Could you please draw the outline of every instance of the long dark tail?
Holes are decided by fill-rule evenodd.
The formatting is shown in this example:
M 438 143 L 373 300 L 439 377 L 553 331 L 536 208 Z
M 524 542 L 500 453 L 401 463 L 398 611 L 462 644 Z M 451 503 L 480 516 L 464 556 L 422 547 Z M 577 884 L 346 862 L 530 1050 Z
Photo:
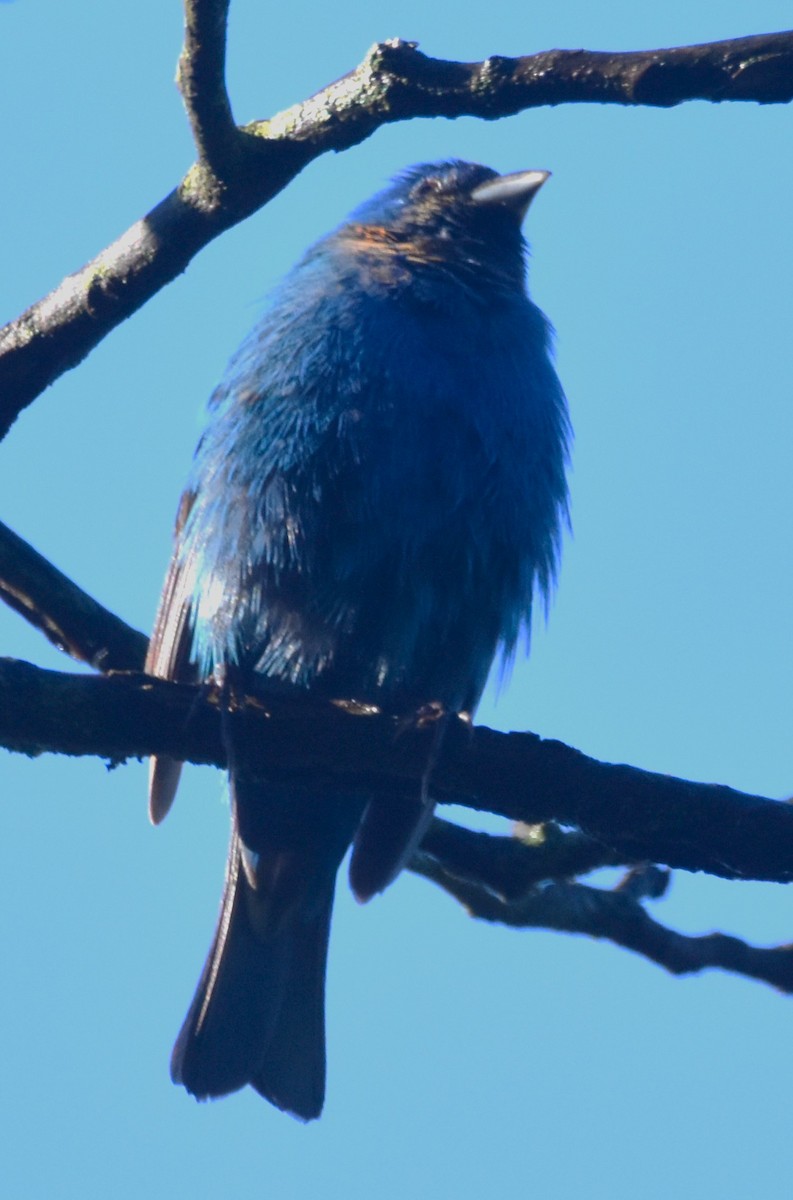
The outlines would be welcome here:
M 387 885 L 416 846 L 431 816 L 432 807 L 423 795 L 411 801 L 385 795 L 372 798 L 306 794 L 291 784 L 265 783 L 233 763 L 230 775 L 233 829 L 221 910 L 213 942 L 194 998 L 175 1045 L 171 1061 L 171 1078 L 200 1099 L 222 1096 L 249 1084 L 276 1106 L 306 1121 L 318 1117 L 323 1107 L 326 1075 L 324 1005 L 326 963 L 336 872 L 352 841 L 351 881 L 358 899 L 366 900 Z
M 297 907 L 271 930 L 271 897 L 253 888 L 245 871 L 240 838 L 235 828 L 231 842 L 224 893 L 217 929 L 195 996 L 174 1047 L 171 1062 L 171 1077 L 199 1099 L 221 1096 L 249 1084 L 277 1106 L 306 1121 L 320 1116 L 325 1092 L 325 1050 L 324 997 L 327 951 L 335 880 L 332 872 L 324 895 L 316 896 L 308 913 Z

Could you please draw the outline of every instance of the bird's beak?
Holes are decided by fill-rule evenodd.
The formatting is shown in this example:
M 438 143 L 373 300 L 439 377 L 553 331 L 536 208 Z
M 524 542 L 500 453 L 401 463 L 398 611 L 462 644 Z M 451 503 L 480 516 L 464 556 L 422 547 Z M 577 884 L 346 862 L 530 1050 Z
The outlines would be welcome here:
M 471 193 L 471 200 L 477 204 L 502 206 L 510 210 L 522 221 L 535 195 L 550 176 L 550 172 L 542 170 L 527 170 L 504 175 L 488 181 L 476 187 Z

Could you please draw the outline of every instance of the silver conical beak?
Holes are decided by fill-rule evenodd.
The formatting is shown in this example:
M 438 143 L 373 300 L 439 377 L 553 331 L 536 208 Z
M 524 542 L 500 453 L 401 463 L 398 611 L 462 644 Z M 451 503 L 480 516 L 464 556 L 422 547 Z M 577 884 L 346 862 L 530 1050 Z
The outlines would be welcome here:
M 501 205 L 511 210 L 522 221 L 535 195 L 550 176 L 551 172 L 542 170 L 527 170 L 504 175 L 488 181 L 476 187 L 471 193 L 471 199 L 475 204 L 490 205 Z

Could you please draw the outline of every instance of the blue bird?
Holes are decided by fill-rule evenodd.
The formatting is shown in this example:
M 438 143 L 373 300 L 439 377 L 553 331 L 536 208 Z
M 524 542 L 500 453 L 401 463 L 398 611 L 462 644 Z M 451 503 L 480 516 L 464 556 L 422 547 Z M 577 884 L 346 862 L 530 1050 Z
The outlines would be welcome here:
M 275 291 L 264 315 L 241 345 L 209 403 L 209 417 L 179 509 L 174 548 L 147 660 L 149 673 L 176 681 L 216 679 L 237 695 L 275 688 L 298 697 L 356 700 L 407 717 L 431 703 L 449 712 L 473 712 L 496 654 L 509 658 L 529 630 L 534 599 L 549 597 L 567 508 L 565 473 L 569 427 L 564 396 L 550 357 L 550 325 L 528 297 L 522 219 L 548 172 L 526 171 L 502 176 L 483 166 L 453 161 L 412 167 L 311 248 Z M 259 779 L 235 748 L 231 720 L 225 721 L 233 830 L 221 912 L 208 959 L 172 1055 L 171 1076 L 201 1100 L 250 1085 L 278 1107 L 308 1121 L 321 1113 L 325 1089 L 324 977 L 336 873 L 350 845 L 350 886 L 362 902 L 385 888 L 409 859 L 431 820 L 433 802 L 423 794 L 408 802 L 386 795 L 307 794 L 295 783 Z M 157 824 L 172 804 L 181 764 L 163 756 L 152 761 L 149 814 Z

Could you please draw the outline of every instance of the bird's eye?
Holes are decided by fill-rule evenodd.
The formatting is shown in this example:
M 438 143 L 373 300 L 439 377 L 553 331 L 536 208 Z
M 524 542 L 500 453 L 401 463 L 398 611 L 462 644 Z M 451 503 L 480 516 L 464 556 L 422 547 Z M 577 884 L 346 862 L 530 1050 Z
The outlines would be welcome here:
M 432 194 L 436 194 L 443 191 L 443 183 L 441 179 L 435 176 L 431 176 L 423 179 L 418 182 L 413 190 L 413 198 L 420 199 L 427 197 Z

